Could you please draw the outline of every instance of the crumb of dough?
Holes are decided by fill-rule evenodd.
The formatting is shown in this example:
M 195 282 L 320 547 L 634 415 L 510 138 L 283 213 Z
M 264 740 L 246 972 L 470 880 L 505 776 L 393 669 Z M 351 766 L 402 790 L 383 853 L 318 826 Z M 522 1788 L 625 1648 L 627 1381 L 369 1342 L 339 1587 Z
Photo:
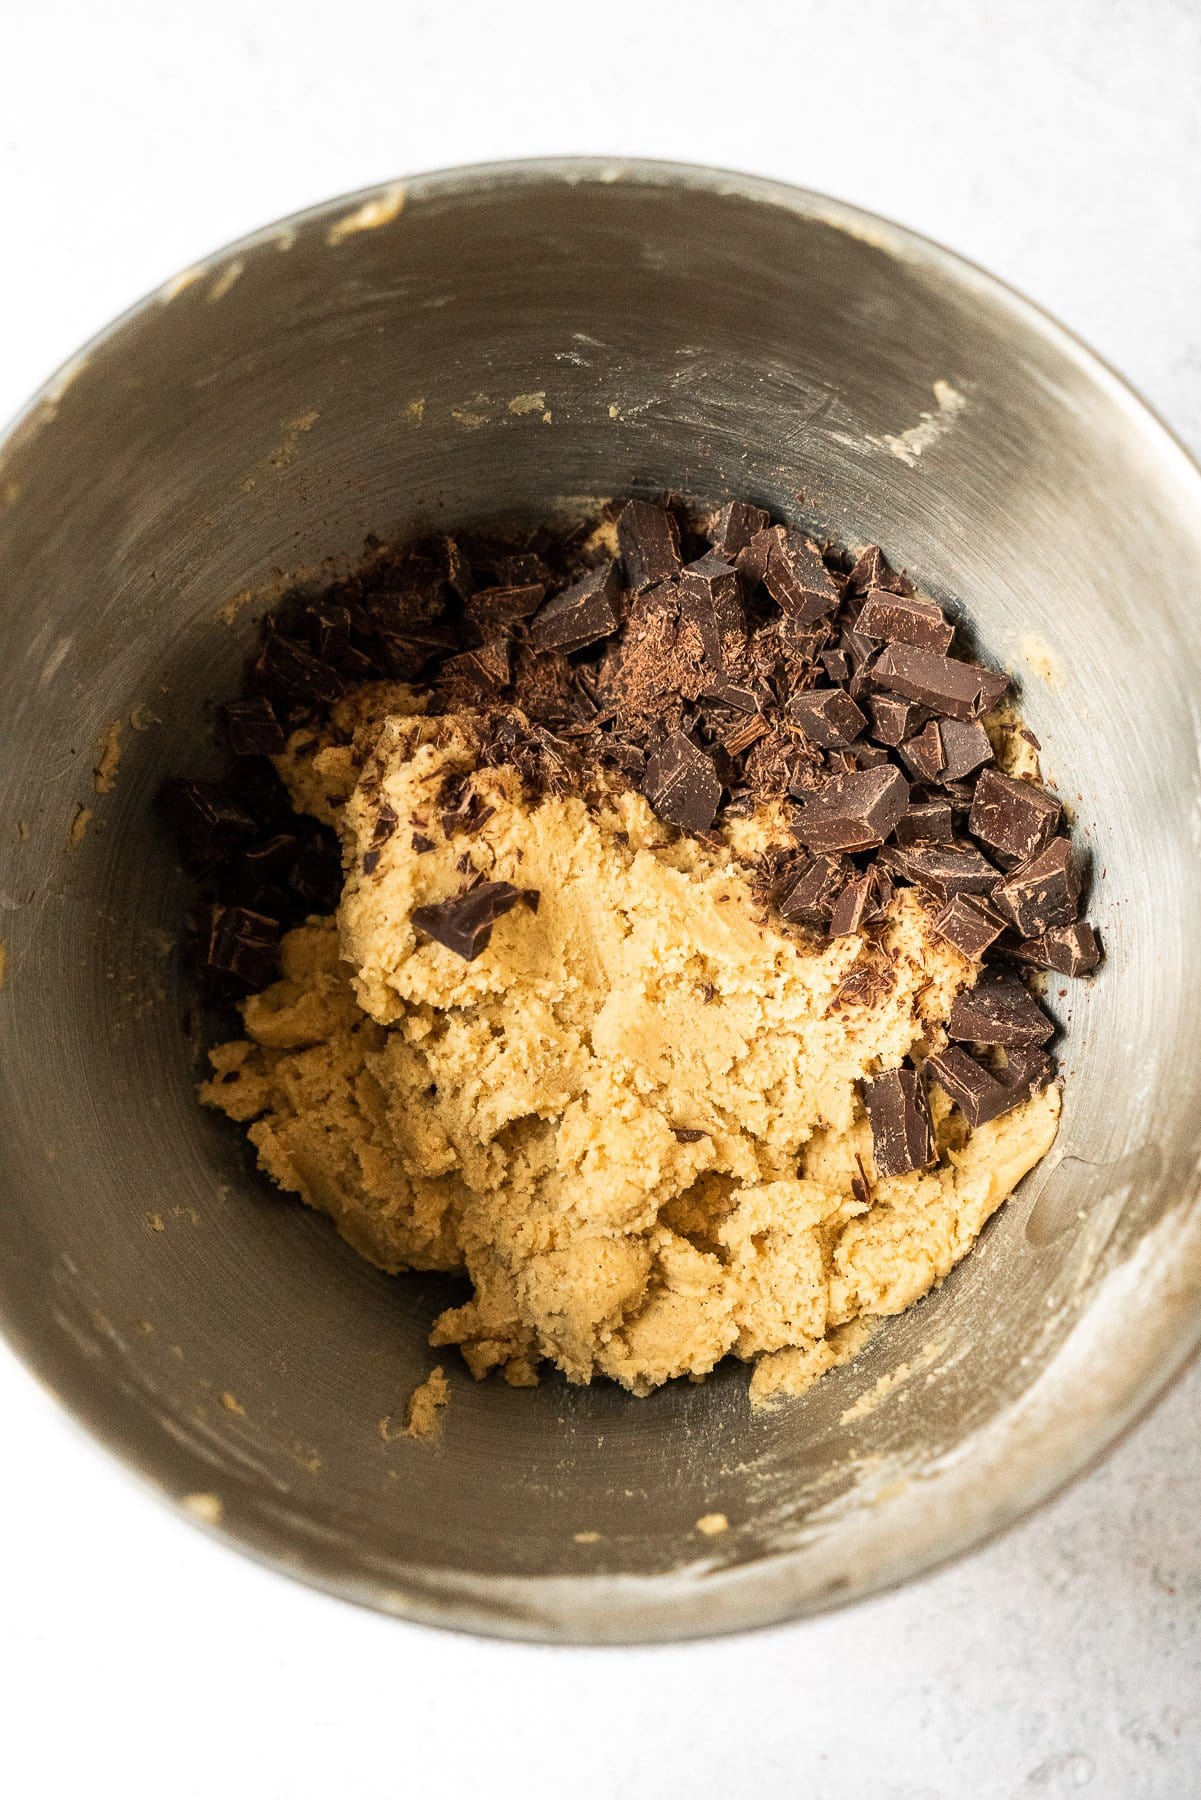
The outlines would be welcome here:
M 193 1493 L 182 1496 L 180 1504 L 195 1517 L 202 1522 L 214 1526 L 219 1525 L 223 1517 L 223 1504 L 219 1497 L 210 1493 Z
M 221 1405 L 228 1411 L 236 1416 L 245 1417 L 245 1408 L 237 1399 L 232 1392 L 224 1391 L 220 1396 Z
M 7 966 L 8 954 L 6 944 L 0 940 L 0 991 L 4 987 L 7 977 Z
M 157 1232 L 163 1232 L 165 1229 L 165 1224 L 160 1214 L 153 1212 L 146 1214 L 146 1223 L 148 1228 Z
M 594 1530 L 576 1532 L 573 1536 L 573 1541 L 578 1544 L 594 1544 L 601 1541 L 601 1534 Z
M 440 1437 L 443 1425 L 442 1412 L 449 1400 L 449 1384 L 442 1367 L 438 1365 L 434 1367 L 425 1381 L 412 1391 L 408 1401 L 404 1434 L 410 1438 L 427 1443 L 435 1441 Z
M 988 735 L 997 767 L 1012 778 L 1040 782 L 1042 778 L 1037 744 L 1011 700 L 1003 700 L 981 720 Z
M 715 1536 L 723 1533 L 729 1529 L 729 1522 L 726 1514 L 719 1512 L 711 1512 L 703 1515 L 696 1520 L 694 1530 L 704 1536 Z
M 93 772 L 93 784 L 96 794 L 104 794 L 111 791 L 115 784 L 122 749 L 120 741 L 123 723 L 122 719 L 116 719 L 108 724 L 98 738 L 96 748 L 96 761 Z
M 68 847 L 74 847 L 81 843 L 87 831 L 93 815 L 92 809 L 82 804 L 79 804 L 68 831 Z
M 864 1076 L 941 1048 L 953 999 L 974 980 L 977 967 L 937 934 L 917 889 L 896 892 L 879 941 L 816 938 L 765 914 L 733 842 L 683 838 L 662 825 L 641 795 L 526 797 L 512 768 L 481 768 L 467 721 L 422 715 L 420 695 L 383 682 L 349 695 L 324 733 L 298 732 L 276 763 L 297 805 L 341 830 L 348 873 L 337 918 L 313 918 L 283 939 L 280 981 L 242 1003 L 245 1037 L 216 1047 L 202 1098 L 243 1124 L 270 1178 L 331 1216 L 349 1243 L 383 1269 L 466 1271 L 474 1294 L 436 1320 L 430 1343 L 457 1346 L 477 1379 L 498 1368 L 513 1385 L 532 1385 L 546 1359 L 577 1384 L 606 1375 L 640 1396 L 678 1375 L 700 1379 L 728 1354 L 753 1363 L 752 1405 L 795 1393 L 860 1348 L 874 1321 L 904 1309 L 942 1281 L 1056 1134 L 1060 1097 L 1053 1087 L 969 1136 L 940 1089 L 932 1091 L 940 1157 L 928 1170 L 878 1180 L 864 1201 L 859 1167 L 871 1168 L 871 1136 L 858 1093 Z M 500 917 L 487 948 L 471 963 L 413 930 L 413 908 L 462 890 L 472 872 L 539 891 L 540 905 Z M 444 781 L 468 778 L 486 816 L 471 836 L 446 836 L 438 807 Z M 380 847 L 374 841 L 381 804 L 400 822 Z

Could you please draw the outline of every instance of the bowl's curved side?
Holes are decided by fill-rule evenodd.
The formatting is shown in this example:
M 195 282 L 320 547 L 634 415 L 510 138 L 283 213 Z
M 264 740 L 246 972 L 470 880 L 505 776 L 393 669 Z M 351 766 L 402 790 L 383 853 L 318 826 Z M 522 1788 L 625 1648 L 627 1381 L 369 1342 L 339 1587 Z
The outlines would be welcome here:
M 0 870 L 11 975 L 0 1012 L 0 1101 L 7 1208 L 0 1220 L 0 1320 L 18 1351 L 84 1425 L 190 1515 L 276 1567 L 350 1598 L 426 1621 L 541 1640 L 623 1642 L 725 1632 L 819 1611 L 913 1576 L 1009 1524 L 1099 1456 L 1201 1341 L 1201 1072 L 1194 1010 L 1201 791 L 1194 678 L 1201 651 L 1201 474 L 1129 390 L 1059 325 L 953 254 L 838 202 L 756 178 L 670 165 L 582 159 L 443 171 L 333 201 L 206 258 L 105 331 L 42 389 L 0 445 L 0 685 L 10 729 Z M 850 540 L 878 532 L 941 597 L 969 599 L 985 649 L 1014 666 L 1034 635 L 1050 682 L 1028 678 L 1024 704 L 1090 848 L 1109 964 L 1069 997 L 1067 1113 L 1058 1158 L 1038 1172 L 948 1284 L 795 1407 L 752 1418 L 740 1375 L 636 1404 L 608 1391 L 457 1389 L 438 1456 L 386 1446 L 374 1425 L 425 1372 L 430 1295 L 374 1275 L 298 1208 L 265 1204 L 235 1142 L 194 1107 L 184 979 L 167 944 L 186 891 L 148 820 L 155 783 L 204 754 L 206 698 L 231 689 L 255 618 L 289 570 L 352 557 L 365 532 L 551 505 L 570 495 L 671 485 L 757 494 Z M 847 1403 L 932 1344 L 931 1384 L 846 1426 Z M 124 757 L 114 793 L 92 792 L 90 746 L 118 721 Z M 691 1524 L 704 1510 L 725 1510 L 732 1530 L 701 1545 Z

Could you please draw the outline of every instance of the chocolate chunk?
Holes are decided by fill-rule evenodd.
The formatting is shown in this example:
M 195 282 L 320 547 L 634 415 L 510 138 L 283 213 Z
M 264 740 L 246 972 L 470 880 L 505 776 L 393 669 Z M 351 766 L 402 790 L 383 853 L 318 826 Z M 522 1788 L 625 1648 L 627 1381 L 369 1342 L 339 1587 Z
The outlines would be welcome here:
M 866 595 L 872 588 L 881 588 L 897 594 L 906 595 L 912 592 L 911 585 L 905 577 L 893 571 L 879 545 L 869 545 L 859 555 L 848 580 L 848 592 L 853 595 Z
M 488 945 L 495 922 L 523 901 L 533 911 L 537 911 L 538 890 L 518 888 L 504 881 L 489 881 L 480 883 L 445 901 L 421 906 L 413 910 L 412 923 L 416 929 L 468 961 L 474 961 Z
M 620 578 L 617 563 L 612 561 L 593 571 L 544 603 L 530 626 L 530 641 L 540 650 L 575 651 L 612 635 L 620 624 L 619 608 Z
M 929 602 L 893 593 L 881 588 L 873 588 L 868 591 L 866 599 L 855 621 L 855 629 L 864 636 L 893 643 L 904 643 L 941 653 L 949 650 L 954 634 L 954 627 L 946 620 L 939 607 Z
M 1003 1062 L 996 1075 L 1005 1089 L 1016 1093 L 1017 1101 L 1026 1100 L 1035 1090 L 1047 1086 L 1053 1075 L 1052 1063 L 1047 1053 L 1037 1045 L 1028 1044 L 1003 1048 L 1000 1052 Z
M 256 836 L 259 827 L 255 817 L 215 784 L 177 778 L 164 784 L 158 795 L 160 811 L 176 838 L 186 861 L 196 868 L 203 868 L 219 861 L 237 845 Z
M 752 589 L 764 581 L 772 552 L 776 548 L 781 528 L 769 526 L 755 533 L 748 544 L 739 551 L 735 559 L 738 570 L 748 588 Z
M 985 899 L 978 895 L 962 893 L 954 896 L 945 903 L 933 919 L 934 930 L 970 958 L 978 960 L 1005 929 L 1005 921 Z
M 676 1140 L 682 1144 L 688 1144 L 697 1142 L 707 1137 L 709 1133 L 701 1129 L 673 1126 L 671 1129 Z
M 845 852 L 866 850 L 882 844 L 908 806 L 909 787 L 899 770 L 890 765 L 854 773 L 840 774 L 827 780 L 793 822 L 794 835 L 808 850 L 822 852 Z
M 950 843 L 953 837 L 953 812 L 949 801 L 942 799 L 912 803 L 894 828 L 894 838 L 897 845 L 908 847 L 925 844 Z
M 414 831 L 411 838 L 411 847 L 414 853 L 420 855 L 430 853 L 434 848 L 434 841 L 420 832 Z
M 1012 778 L 994 769 L 984 769 L 977 780 L 968 825 L 972 835 L 998 853 L 1008 866 L 1027 861 L 1048 843 L 1058 827 L 1061 815 L 1061 806 L 1048 792 L 1030 782 Z
M 995 903 L 1025 939 L 1037 938 L 1053 928 L 1073 923 L 1078 913 L 1081 888 L 1080 876 L 1069 838 L 1059 837 L 1011 873 L 996 890 Z
M 877 687 L 915 700 L 935 711 L 960 719 L 974 718 L 994 702 L 996 682 L 1003 679 L 1002 694 L 1008 685 L 1008 680 L 979 665 L 947 657 L 921 647 L 907 644 L 889 644 L 872 665 L 872 681 Z
M 944 763 L 939 780 L 945 783 L 961 780 L 991 760 L 993 752 L 986 730 L 979 721 L 961 721 L 946 719 L 938 722 Z
M 438 684 L 469 694 L 481 695 L 500 692 L 509 684 L 511 677 L 511 648 L 508 639 L 496 639 L 479 647 L 447 658 L 438 670 Z
M 1093 928 L 1083 920 L 1053 927 L 1038 937 L 1023 941 L 1011 952 L 1016 959 L 1038 968 L 1048 969 L 1070 977 L 1076 977 L 1092 971 L 1099 964 L 1101 953 Z
M 849 655 L 843 648 L 825 650 L 821 652 L 820 660 L 827 678 L 833 683 L 844 684 L 848 681 L 851 672 Z
M 991 894 L 1000 880 L 1000 872 L 973 846 L 960 843 L 937 843 L 928 845 L 904 846 L 887 846 L 881 853 L 881 859 L 890 870 L 927 889 L 942 901 L 961 893 Z
M 308 700 L 332 705 L 345 691 L 345 682 L 340 673 L 301 644 L 274 632 L 269 632 L 253 670 L 256 689 L 289 700 Z
M 863 1083 L 863 1096 L 872 1132 L 873 1154 L 877 1176 L 884 1179 L 927 1167 L 935 1158 L 934 1138 L 927 1099 L 921 1078 L 914 1069 L 900 1068 Z
M 740 579 L 735 569 L 719 554 L 712 552 L 683 569 L 679 582 L 679 605 L 682 619 L 694 621 L 699 631 L 704 657 L 715 672 L 738 664 L 746 643 L 746 619 L 742 601 Z
M 830 919 L 829 934 L 831 939 L 856 933 L 882 916 L 883 909 L 880 880 L 876 868 L 871 868 L 846 883 L 836 899 Z
M 679 527 L 673 514 L 663 507 L 642 500 L 631 500 L 623 508 L 618 520 L 618 541 L 629 587 L 636 593 L 679 575 L 681 567 Z
M 340 663 L 350 644 L 352 616 L 349 607 L 333 599 L 325 599 L 317 606 L 312 616 L 311 631 L 316 654 L 322 661 L 336 665 Z
M 209 907 L 203 955 L 207 969 L 231 979 L 248 991 L 260 989 L 275 979 L 277 969 L 280 926 L 278 920 L 243 907 L 217 904 Z
M 486 641 L 493 639 L 535 613 L 545 597 L 546 585 L 541 582 L 491 586 L 477 590 L 466 600 L 463 614 L 480 639 Z
M 827 748 L 846 748 L 866 730 L 867 716 L 844 689 L 833 687 L 804 693 L 793 697 L 787 708 L 787 717 L 796 722 L 811 742 Z
M 453 537 L 448 535 L 444 541 L 447 570 L 447 581 L 453 591 L 461 601 L 466 602 L 475 591 L 475 581 L 469 560 Z
M 830 921 L 840 892 L 847 877 L 849 866 L 842 857 L 820 855 L 808 860 L 778 899 L 777 908 L 783 918 L 792 923 L 824 925 Z
M 1018 1104 L 1029 1095 L 1018 1086 L 1007 1086 L 997 1079 L 990 1070 L 958 1045 L 951 1045 L 925 1063 L 926 1074 L 941 1085 L 954 1105 L 958 1106 L 973 1128 L 999 1116 Z
M 931 784 L 937 782 L 945 767 L 945 754 L 939 721 L 930 720 L 922 731 L 899 746 L 899 753 L 906 764 L 918 780 Z
M 799 532 L 789 528 L 777 528 L 763 579 L 772 598 L 792 620 L 810 623 L 826 617 L 834 611 L 839 601 L 839 591 L 822 558 L 819 549 Z
M 957 996 L 949 1016 L 947 1030 L 952 1039 L 991 1047 L 1046 1044 L 1056 1028 L 1020 980 L 1012 976 L 984 980 Z
M 688 831 L 696 832 L 708 829 L 715 817 L 722 790 L 711 759 L 682 732 L 677 730 L 649 758 L 643 792 L 657 816 Z
M 498 582 L 507 585 L 541 585 L 545 588 L 550 585 L 551 576 L 546 564 L 536 552 L 529 551 L 520 553 L 497 556 L 493 562 L 493 572 Z
M 227 742 L 234 755 L 276 755 L 285 748 L 286 735 L 269 698 L 257 697 L 228 703 L 223 709 Z
M 871 737 L 880 743 L 892 747 L 899 746 L 903 740 L 914 734 L 920 720 L 921 710 L 916 703 L 889 695 L 869 695 L 865 702 L 870 721 L 869 730 Z
M 732 559 L 748 546 L 755 535 L 769 526 L 771 517 L 766 510 L 740 501 L 731 501 L 720 511 L 712 539 L 727 558 Z

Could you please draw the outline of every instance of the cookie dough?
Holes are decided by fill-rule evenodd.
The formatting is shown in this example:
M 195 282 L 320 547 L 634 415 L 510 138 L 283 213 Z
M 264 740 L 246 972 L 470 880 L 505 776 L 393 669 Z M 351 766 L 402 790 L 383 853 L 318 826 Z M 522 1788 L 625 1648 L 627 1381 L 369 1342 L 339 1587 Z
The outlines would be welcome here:
M 297 732 L 277 763 L 297 806 L 339 827 L 347 875 L 338 916 L 312 919 L 284 939 L 281 980 L 242 1003 L 245 1037 L 217 1047 L 202 1098 L 247 1126 L 262 1167 L 280 1185 L 331 1216 L 353 1246 L 384 1269 L 463 1270 L 471 1296 L 438 1318 L 430 1342 L 459 1346 L 472 1373 L 529 1385 L 546 1359 L 576 1383 L 604 1374 L 641 1396 L 677 1375 L 700 1379 L 730 1353 L 754 1364 L 753 1401 L 797 1392 L 861 1345 L 872 1320 L 902 1311 L 943 1279 L 1056 1135 L 1060 1097 L 1054 1085 L 970 1134 L 939 1088 L 931 1096 L 940 1159 L 926 1171 L 877 1180 L 857 1085 L 864 1077 L 942 1048 L 949 1008 L 979 968 L 935 932 L 917 888 L 896 891 L 882 931 L 830 940 L 787 925 L 758 900 L 748 861 L 776 830 L 770 811 L 701 839 L 677 834 L 634 791 L 527 798 L 513 769 L 483 767 L 470 718 L 424 716 L 420 697 L 393 682 L 358 689 L 321 733 Z M 413 930 L 413 908 L 458 894 L 474 874 L 539 892 L 537 912 L 520 905 L 497 921 L 488 947 L 471 963 Z M 473 807 L 478 828 L 447 836 L 439 810 L 449 780 Z

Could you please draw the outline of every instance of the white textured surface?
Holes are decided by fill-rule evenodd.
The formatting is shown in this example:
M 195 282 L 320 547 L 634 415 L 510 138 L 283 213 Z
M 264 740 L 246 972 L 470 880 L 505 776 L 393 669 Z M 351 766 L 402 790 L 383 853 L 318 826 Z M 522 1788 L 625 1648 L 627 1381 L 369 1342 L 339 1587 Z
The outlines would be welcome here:
M 43 0 L 3 12 L 0 147 L 0 415 L 7 415 L 60 359 L 141 292 L 230 237 L 328 194 L 442 163 L 569 150 L 657 155 L 743 167 L 822 188 L 906 222 L 978 259 L 1059 314 L 1139 385 L 1194 451 L 1201 451 L 1201 17 L 1196 0 L 800 0 L 774 5 L 611 1 L 602 15 L 556 0 L 208 2 L 203 8 Z M 1008 1800 L 1012 1796 L 1185 1800 L 1201 1790 L 1201 1373 L 1195 1371 L 1107 1465 L 1039 1518 L 966 1564 L 848 1616 L 745 1640 L 653 1652 L 538 1651 L 445 1637 L 360 1614 L 252 1567 L 175 1521 L 89 1445 L 0 1350 L 6 1474 L 0 1489 L 0 1766 L 6 1791 L 29 1800 L 86 1792 L 96 1800 L 379 1800 L 401 1792 L 610 1800 L 611 1795 Z

